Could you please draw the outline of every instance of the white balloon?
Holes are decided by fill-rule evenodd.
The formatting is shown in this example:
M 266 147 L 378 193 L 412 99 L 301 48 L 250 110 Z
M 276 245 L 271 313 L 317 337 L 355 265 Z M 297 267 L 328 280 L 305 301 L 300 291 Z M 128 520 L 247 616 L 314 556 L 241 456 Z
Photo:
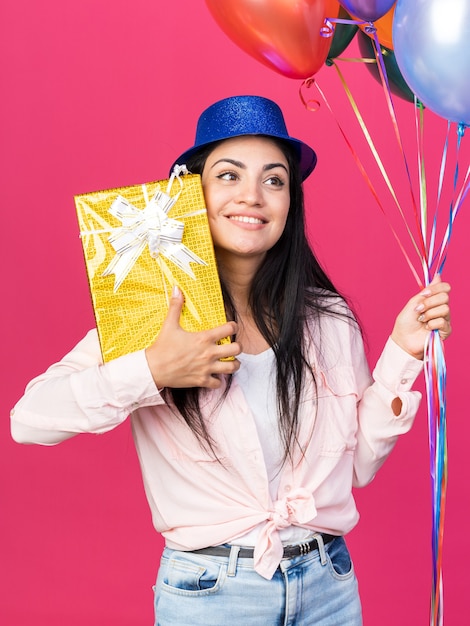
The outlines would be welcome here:
M 424 105 L 437 114 L 450 121 L 470 125 L 470 0 L 397 0 L 392 30 L 395 57 L 400 70 L 408 85 Z

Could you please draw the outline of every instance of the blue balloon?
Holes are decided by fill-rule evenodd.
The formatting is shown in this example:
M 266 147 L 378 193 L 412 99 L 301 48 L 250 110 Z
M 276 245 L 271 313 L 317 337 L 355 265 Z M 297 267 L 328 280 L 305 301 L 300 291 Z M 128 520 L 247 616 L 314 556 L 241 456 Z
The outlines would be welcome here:
M 395 57 L 399 68 L 406 82 L 422 103 L 436 114 L 450 121 L 470 125 L 470 0 L 397 0 L 392 30 Z
M 395 0 L 340 0 L 340 4 L 352 15 L 361 20 L 373 22 L 382 17 L 390 10 L 395 3 Z

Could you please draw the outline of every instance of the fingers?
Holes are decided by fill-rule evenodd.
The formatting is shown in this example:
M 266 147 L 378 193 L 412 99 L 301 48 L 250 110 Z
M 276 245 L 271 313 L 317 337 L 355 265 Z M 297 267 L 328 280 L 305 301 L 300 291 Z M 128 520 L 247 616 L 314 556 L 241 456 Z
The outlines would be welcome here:
M 427 323 L 438 318 L 448 318 L 450 315 L 450 308 L 448 304 L 438 305 L 437 304 L 428 309 L 424 308 L 422 309 L 423 311 L 417 318 L 418 322 Z
M 411 298 L 396 319 L 391 336 L 396 343 L 415 358 L 422 359 L 427 338 L 430 331 L 438 330 L 442 339 L 446 339 L 451 334 L 449 297 L 450 285 L 442 280 L 437 274 L 432 281 L 418 294 Z
M 426 329 L 434 331 L 439 331 L 439 336 L 440 334 L 441 339 L 445 340 L 451 334 L 452 330 L 451 325 L 449 320 L 440 317 L 432 320 L 426 323 Z
M 417 297 L 417 303 L 414 311 L 418 313 L 417 321 L 423 324 L 427 330 L 438 330 L 442 339 L 446 339 L 451 334 L 450 313 L 450 292 L 451 288 L 449 284 L 442 281 L 439 275 L 436 275 L 431 282 Z
M 217 343 L 227 337 L 232 337 L 237 333 L 238 327 L 235 322 L 228 322 L 224 324 L 215 328 L 204 331 L 205 336 L 210 343 Z M 236 356 L 236 354 L 229 354 L 225 356 Z M 230 345 L 228 344 L 222 344 L 225 345 Z
M 236 334 L 238 325 L 234 322 L 228 322 L 218 327 L 204 331 L 196 332 L 189 332 L 183 329 L 180 324 L 180 317 L 185 298 L 177 286 L 172 293 L 166 318 L 153 344 L 148 347 L 145 352 L 148 364 L 157 388 L 170 387 L 174 388 L 197 387 L 218 388 L 222 383 L 222 377 L 237 371 L 240 365 L 234 358 L 242 351 L 239 343 L 217 343 L 227 337 Z
M 451 289 L 450 284 L 446 282 L 443 282 L 439 274 L 436 274 L 429 285 L 420 293 L 426 297 L 427 297 L 437 293 L 449 293 Z
M 168 311 L 166 317 L 164 321 L 164 325 L 176 327 L 179 326 L 179 322 L 184 301 L 183 295 L 181 291 L 177 285 L 175 285 L 172 290 L 172 294 L 169 302 L 169 306 Z
M 208 368 L 206 375 L 201 375 L 198 386 L 213 389 L 219 388 L 222 384 L 223 377 L 235 373 L 240 367 L 240 362 L 235 359 L 228 361 L 222 361 L 218 359 L 213 362 L 211 367 Z
M 440 277 L 436 275 L 432 282 L 419 294 L 415 298 L 416 303 L 415 310 L 418 314 L 418 322 L 427 323 L 435 319 L 441 318 L 448 319 L 450 315 L 450 308 L 449 304 L 450 298 L 449 294 L 451 289 L 449 284 L 441 281 Z
M 180 318 L 184 302 L 184 295 L 176 284 L 172 291 L 172 295 L 169 302 L 169 308 L 164 323 L 165 326 L 176 328 L 180 328 Z M 237 331 L 237 324 L 234 322 L 227 322 L 226 324 L 206 331 L 208 340 L 214 343 L 216 343 L 225 338 L 235 335 Z M 229 356 L 236 356 L 234 355 L 226 355 Z

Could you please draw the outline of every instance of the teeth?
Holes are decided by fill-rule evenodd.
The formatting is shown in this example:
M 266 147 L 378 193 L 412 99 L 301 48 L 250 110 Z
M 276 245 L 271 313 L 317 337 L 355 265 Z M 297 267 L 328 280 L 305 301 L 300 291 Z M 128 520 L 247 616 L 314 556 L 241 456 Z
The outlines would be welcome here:
M 262 224 L 263 220 L 257 218 L 245 216 L 230 216 L 230 218 L 229 219 L 246 223 L 257 224 Z

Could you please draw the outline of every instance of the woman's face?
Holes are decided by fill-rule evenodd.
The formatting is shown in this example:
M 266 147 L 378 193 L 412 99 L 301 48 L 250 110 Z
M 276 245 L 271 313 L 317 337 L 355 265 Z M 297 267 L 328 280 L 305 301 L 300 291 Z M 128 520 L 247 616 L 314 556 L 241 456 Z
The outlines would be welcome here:
M 244 136 L 226 140 L 217 146 L 208 156 L 202 174 L 202 183 L 207 206 L 208 217 L 215 248 L 227 258 L 227 254 L 255 258 L 261 262 L 267 251 L 275 245 L 284 230 L 290 204 L 289 179 L 289 168 L 286 156 L 274 141 L 264 137 Z

